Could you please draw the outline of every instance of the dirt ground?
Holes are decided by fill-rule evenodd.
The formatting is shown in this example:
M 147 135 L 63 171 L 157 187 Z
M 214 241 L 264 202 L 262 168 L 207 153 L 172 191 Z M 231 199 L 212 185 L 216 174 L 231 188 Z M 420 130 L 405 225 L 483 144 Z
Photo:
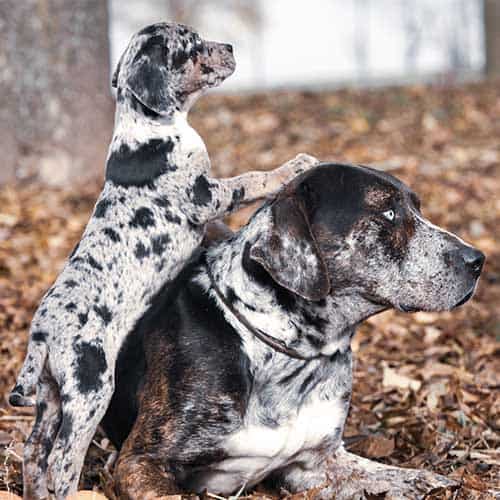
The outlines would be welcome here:
M 318 93 L 282 92 L 251 96 L 208 96 L 197 107 L 191 121 L 206 141 L 216 174 L 224 177 L 250 169 L 269 169 L 303 151 L 324 159 L 374 164 L 402 178 L 421 196 L 424 215 L 482 249 L 488 258 L 475 299 L 453 312 L 404 314 L 391 311 L 368 320 L 355 335 L 353 349 L 356 355 L 354 396 L 345 434 L 349 445 L 359 454 L 391 464 L 424 468 L 459 479 L 463 487 L 445 498 L 464 499 L 492 498 L 500 493 L 500 123 L 500 81 L 486 84 L 420 86 L 369 91 L 345 91 Z M 32 423 L 32 413 L 8 408 L 6 396 L 24 356 L 29 321 L 39 299 L 55 277 L 86 223 L 99 189 L 99 183 L 69 190 L 41 190 L 35 186 L 5 187 L 0 192 L 0 489 L 20 493 L 22 444 Z M 112 498 L 112 479 L 102 468 L 112 450 L 104 435 L 98 434 L 90 451 L 81 487 L 98 488 Z M 247 209 L 230 219 L 234 228 L 245 221 L 251 212 Z

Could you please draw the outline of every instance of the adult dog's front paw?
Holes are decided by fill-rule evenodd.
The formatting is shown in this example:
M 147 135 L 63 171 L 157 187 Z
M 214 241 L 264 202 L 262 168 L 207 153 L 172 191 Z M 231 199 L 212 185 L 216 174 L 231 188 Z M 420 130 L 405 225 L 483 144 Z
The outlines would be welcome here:
M 315 498 L 334 498 L 341 500 L 381 497 L 387 500 L 417 500 L 427 498 L 429 494 L 457 489 L 460 485 L 455 481 L 441 475 L 424 470 L 410 469 L 386 465 L 357 456 L 342 449 L 336 452 L 328 467 L 328 473 L 330 484 L 326 489 L 318 494 Z

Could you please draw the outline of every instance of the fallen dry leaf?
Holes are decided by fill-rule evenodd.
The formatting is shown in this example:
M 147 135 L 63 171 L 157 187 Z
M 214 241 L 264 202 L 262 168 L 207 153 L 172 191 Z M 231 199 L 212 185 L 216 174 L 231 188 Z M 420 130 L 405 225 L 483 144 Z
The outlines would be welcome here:
M 420 389 L 421 385 L 421 381 L 400 374 L 395 370 L 391 368 L 387 365 L 383 365 L 383 378 L 382 385 L 389 388 L 410 389 L 416 392 Z

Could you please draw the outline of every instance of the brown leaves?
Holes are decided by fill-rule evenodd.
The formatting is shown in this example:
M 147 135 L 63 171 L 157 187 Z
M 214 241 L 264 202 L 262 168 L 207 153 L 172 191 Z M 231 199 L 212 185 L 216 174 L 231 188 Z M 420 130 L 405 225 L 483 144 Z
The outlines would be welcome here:
M 372 318 L 363 324 L 352 341 L 356 360 L 352 406 L 346 428 L 346 438 L 356 436 L 354 447 L 360 454 L 393 464 L 425 468 L 459 479 L 464 484 L 456 499 L 492 498 L 487 491 L 500 487 L 500 465 L 497 451 L 500 447 L 500 241 L 500 88 L 496 82 L 458 87 L 417 87 L 313 93 L 280 92 L 251 96 L 208 96 L 198 106 L 191 122 L 206 141 L 215 173 L 222 176 L 277 166 L 303 151 L 324 160 L 331 159 L 379 164 L 404 180 L 421 196 L 424 215 L 476 245 L 487 254 L 487 263 L 474 300 L 452 312 L 405 314 L 390 311 Z M 23 358 L 29 321 L 39 299 L 55 277 L 70 250 L 79 237 L 92 208 L 100 186 L 95 185 L 66 192 L 58 190 L 37 190 L 36 186 L 0 189 L 0 379 L 0 465 L 0 488 L 20 492 L 20 445 L 27 435 L 32 420 L 28 413 L 19 414 L 6 407 L 5 397 Z M 86 490 L 98 485 L 111 498 L 111 479 L 101 472 L 110 451 L 91 446 L 83 483 Z M 253 211 L 254 206 L 229 218 L 233 227 L 243 224 Z

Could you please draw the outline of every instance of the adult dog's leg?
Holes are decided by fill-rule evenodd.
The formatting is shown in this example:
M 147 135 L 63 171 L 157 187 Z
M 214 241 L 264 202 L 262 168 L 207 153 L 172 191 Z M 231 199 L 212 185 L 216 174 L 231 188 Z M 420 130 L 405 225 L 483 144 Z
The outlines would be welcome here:
M 383 464 L 353 454 L 340 447 L 329 463 L 329 474 L 332 485 L 334 496 L 339 499 L 353 498 L 353 494 L 366 492 L 367 495 L 378 495 L 387 492 L 388 498 L 401 499 L 424 499 L 432 492 L 448 489 L 454 489 L 458 488 L 458 483 L 441 475 L 424 470 L 402 468 Z
M 166 468 L 166 460 L 156 456 L 151 450 L 143 449 L 140 451 L 134 450 L 134 438 L 129 438 L 125 444 L 125 448 L 121 452 L 115 468 L 115 472 L 114 477 L 118 495 L 120 499 L 129 500 L 151 500 L 166 497 L 179 493 L 180 489 L 177 485 L 173 473 Z
M 291 467 L 286 470 L 281 479 L 281 485 L 286 489 L 292 492 L 302 491 L 307 488 L 317 487 L 314 498 L 334 498 L 338 500 L 347 500 L 377 497 L 381 495 L 392 500 L 415 500 L 427 498 L 428 494 L 447 489 L 455 489 L 459 486 L 456 482 L 445 477 L 425 470 L 409 469 L 381 464 L 355 455 L 340 448 L 335 454 L 321 465 L 310 471 L 297 467 Z
M 48 458 L 60 425 L 60 405 L 59 392 L 56 383 L 45 368 L 38 382 L 36 413 L 36 420 L 31 433 L 24 446 L 23 474 L 24 492 L 24 499 L 40 499 L 47 498 L 49 494 L 47 486 L 47 468 Z
M 459 487 L 456 482 L 441 475 L 424 470 L 402 468 L 383 464 L 349 453 L 342 446 L 335 454 L 329 465 L 329 474 L 334 494 L 340 499 L 352 498 L 351 490 L 354 495 L 358 492 L 376 495 L 387 492 L 393 499 L 418 499 L 427 497 L 429 493 L 448 488 L 453 489 Z
M 75 386 L 61 388 L 62 399 L 61 423 L 52 452 L 49 457 L 49 474 L 53 482 L 56 499 L 62 500 L 77 490 L 80 475 L 88 448 L 97 428 L 109 405 L 114 389 L 114 367 L 109 367 L 102 375 L 103 383 L 90 393 L 82 393 L 74 388 Z
M 141 402 L 141 407 L 136 421 L 120 452 L 115 468 L 115 481 L 120 499 L 137 500 L 156 499 L 162 497 L 179 493 L 180 489 L 177 484 L 173 472 L 168 470 L 169 456 L 169 441 L 173 441 L 172 433 L 176 432 L 175 425 L 169 426 L 169 421 L 159 420 L 159 414 L 150 403 L 154 405 L 158 401 L 149 394 L 164 390 L 165 384 L 159 384 L 152 387 L 147 386 Z M 171 426 L 173 431 L 168 431 Z

